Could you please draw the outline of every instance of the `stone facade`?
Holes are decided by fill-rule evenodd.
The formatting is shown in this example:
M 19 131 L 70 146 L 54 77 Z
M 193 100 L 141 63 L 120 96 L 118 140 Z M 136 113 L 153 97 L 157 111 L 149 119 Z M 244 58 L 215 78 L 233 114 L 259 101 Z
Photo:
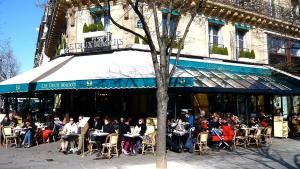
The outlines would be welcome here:
M 219 42 L 224 48 L 226 47 L 228 51 L 228 55 L 213 54 L 210 51 L 210 36 L 209 38 L 210 31 L 209 27 L 213 24 L 209 21 L 209 17 L 204 14 L 197 17 L 193 23 L 186 39 L 182 53 L 184 55 L 189 55 L 216 59 L 229 60 L 254 63 L 268 64 L 268 48 L 267 33 L 272 33 L 272 31 L 256 26 L 249 25 L 249 30 L 243 30 L 243 47 L 249 51 L 253 50 L 255 54 L 255 58 L 243 58 L 239 57 L 237 29 L 236 24 L 241 24 L 237 22 L 229 21 L 224 20 L 224 25 L 218 25 L 218 36 Z M 82 7 L 71 7 L 67 9 L 66 16 L 66 22 L 65 31 L 62 31 L 61 35 L 61 39 L 64 38 L 67 47 L 71 44 L 84 44 L 84 39 L 87 38 L 105 35 L 105 31 L 100 31 L 84 33 L 83 30 L 84 24 L 89 25 L 95 23 L 95 17 L 92 16 L 90 9 L 95 6 L 84 6 Z M 143 49 L 148 49 L 148 45 L 143 45 L 141 39 L 139 39 L 139 44 L 135 44 L 135 36 L 118 28 L 110 22 L 109 26 L 109 30 L 105 30 L 111 33 L 112 49 L 136 48 Z M 111 7 L 111 11 L 112 17 L 122 25 L 124 25 L 128 28 L 137 32 L 142 33 L 142 29 L 138 27 L 138 17 L 127 6 L 121 3 L 113 4 L 112 2 Z M 182 16 L 177 33 L 179 36 L 183 34 L 184 28 L 188 21 L 189 16 Z M 274 0 L 274 4 L 283 6 L 287 9 L 292 7 L 290 0 Z M 150 11 L 146 12 L 147 18 L 149 18 L 148 22 L 154 37 L 155 37 L 154 24 L 153 17 Z M 74 47 L 67 52 L 82 52 L 82 49 Z M 58 54 L 64 54 L 65 52 L 63 48 Z M 159 17 L 159 22 L 162 23 L 162 17 Z M 220 19 L 216 17 L 212 19 Z M 101 18 L 102 24 L 103 22 L 103 18 Z M 52 58 L 55 56 L 47 56 Z M 157 14 L 162 16 L 162 13 Z M 44 55 L 44 48 L 42 51 Z

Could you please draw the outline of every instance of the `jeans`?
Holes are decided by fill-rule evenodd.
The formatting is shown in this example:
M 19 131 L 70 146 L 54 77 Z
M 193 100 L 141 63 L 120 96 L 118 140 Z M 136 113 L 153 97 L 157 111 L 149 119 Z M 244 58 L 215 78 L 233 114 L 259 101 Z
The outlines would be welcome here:
M 24 138 L 24 144 L 26 145 L 30 145 L 31 139 L 31 131 L 27 131 Z

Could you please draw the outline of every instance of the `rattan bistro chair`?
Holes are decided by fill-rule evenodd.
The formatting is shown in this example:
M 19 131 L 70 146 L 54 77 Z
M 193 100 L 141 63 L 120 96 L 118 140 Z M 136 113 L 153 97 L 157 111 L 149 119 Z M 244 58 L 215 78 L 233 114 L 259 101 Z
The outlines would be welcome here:
M 200 155 L 203 153 L 207 153 L 208 151 L 207 141 L 208 139 L 208 133 L 206 132 L 201 132 L 203 133 L 199 133 L 197 137 L 196 143 L 194 145 L 194 152 L 199 152 L 199 156 Z M 195 148 L 198 147 L 198 149 Z
M 90 154 L 91 156 L 93 152 L 98 151 L 99 147 L 94 139 L 93 141 L 92 138 L 92 134 L 95 130 L 94 129 L 90 129 L 89 131 L 88 144 L 87 149 L 88 147 L 88 151 Z
M 151 152 L 155 155 L 156 138 L 156 132 L 153 132 L 149 134 L 145 137 L 148 137 L 148 139 L 144 139 L 142 142 L 142 154 L 144 154 L 146 152 Z
M 255 133 L 248 136 L 248 142 L 249 146 L 251 144 L 256 144 L 257 147 L 259 147 L 261 143 L 261 139 L 262 135 L 261 134 L 262 130 L 261 128 L 257 128 L 255 131 Z
M 248 138 L 249 130 L 247 129 L 243 130 L 236 130 L 235 142 L 235 146 L 244 146 L 245 149 L 248 143 Z
M 102 145 L 102 155 L 107 157 L 110 158 L 113 156 L 111 155 L 117 155 L 117 157 L 119 157 L 118 146 L 118 134 L 114 133 L 113 134 L 109 134 L 106 138 L 105 144 L 104 142 Z
M 272 144 L 272 127 L 268 127 L 266 128 L 265 129 L 264 135 L 263 133 L 262 136 L 263 137 L 266 144 Z
M 2 130 L 2 132 L 4 140 L 4 144 L 6 144 L 6 150 L 8 146 L 8 144 L 12 144 L 17 145 L 17 136 L 14 135 L 11 127 L 3 127 Z

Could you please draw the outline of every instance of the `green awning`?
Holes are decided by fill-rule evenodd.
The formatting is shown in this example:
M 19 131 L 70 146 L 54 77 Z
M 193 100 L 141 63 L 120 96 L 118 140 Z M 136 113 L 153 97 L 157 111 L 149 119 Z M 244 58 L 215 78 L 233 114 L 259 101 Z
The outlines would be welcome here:
M 211 23 L 218 25 L 225 25 L 225 21 L 213 18 L 208 18 L 208 22 Z
M 251 26 L 246 25 L 238 23 L 235 24 L 236 29 L 247 30 L 247 31 L 252 29 Z

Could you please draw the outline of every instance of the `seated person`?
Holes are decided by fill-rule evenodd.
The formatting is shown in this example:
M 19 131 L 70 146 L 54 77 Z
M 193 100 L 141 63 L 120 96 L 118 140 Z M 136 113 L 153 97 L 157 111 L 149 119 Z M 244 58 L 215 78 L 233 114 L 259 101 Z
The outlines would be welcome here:
M 74 123 L 74 119 L 72 118 L 71 117 L 69 123 L 66 124 L 63 129 L 63 133 L 66 134 L 62 137 L 61 142 L 61 149 L 64 154 L 67 154 L 67 150 L 69 141 L 72 141 L 76 139 L 77 137 L 78 136 L 73 134 L 77 134 L 78 130 L 78 128 L 76 124 Z
M 16 127 L 18 123 L 17 119 L 14 117 L 13 112 L 10 112 L 8 116 L 8 119 L 3 123 L 3 127 L 4 126 Z
M 22 144 L 23 144 L 25 148 L 29 148 L 31 145 L 31 141 L 34 130 L 33 126 L 32 126 L 30 121 L 28 120 L 27 119 L 23 128 L 25 130 L 25 134 L 24 139 Z
M 120 118 L 120 121 L 118 125 L 119 136 L 123 137 L 124 134 L 132 132 L 130 130 L 129 122 L 127 119 L 125 122 L 124 118 Z
M 176 131 L 185 131 L 184 124 L 183 126 L 182 119 L 178 119 L 177 122 L 177 124 L 175 128 Z
M 123 152 L 126 156 L 127 155 L 130 149 L 130 145 L 132 144 L 134 145 L 132 150 L 131 150 L 135 155 L 141 148 L 141 144 L 143 136 L 144 136 L 147 129 L 146 125 L 144 123 L 144 119 L 142 118 L 140 118 L 137 125 L 135 126 L 133 134 L 139 134 L 139 137 L 136 137 L 132 139 L 126 137 L 125 140 Z
M 249 128 L 255 127 L 258 123 L 257 122 L 254 117 L 251 117 L 249 120 L 248 124 Z
M 107 133 L 111 133 L 109 134 L 114 133 L 115 133 L 115 129 L 113 125 L 108 117 L 107 116 L 104 120 L 103 132 Z
M 221 126 L 220 121 L 218 116 L 214 116 L 212 121 L 210 123 L 210 128 L 212 131 L 212 135 L 221 135 L 222 131 L 221 133 L 220 126 Z
M 100 120 L 100 118 L 101 117 L 97 116 L 95 117 L 94 118 L 94 124 L 93 129 L 98 130 L 102 130 L 103 125 L 102 124 Z
M 44 144 L 49 138 L 49 136 L 53 133 L 54 123 L 52 116 L 50 114 L 50 117 L 49 115 L 45 124 L 46 126 L 45 130 L 42 130 L 41 132 L 42 136 L 42 140 Z

